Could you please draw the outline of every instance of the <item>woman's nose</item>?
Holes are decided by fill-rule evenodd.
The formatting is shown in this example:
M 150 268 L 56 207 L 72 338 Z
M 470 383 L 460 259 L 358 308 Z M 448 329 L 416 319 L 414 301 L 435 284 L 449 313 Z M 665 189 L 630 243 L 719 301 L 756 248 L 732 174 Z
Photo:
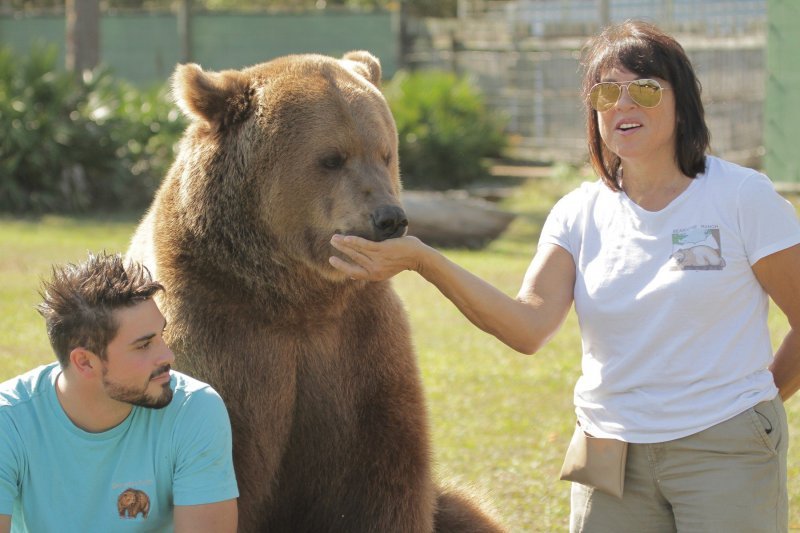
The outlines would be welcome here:
M 623 85 L 620 89 L 620 95 L 616 103 L 616 107 L 622 108 L 629 107 L 636 105 L 635 101 L 631 97 L 628 90 L 628 85 Z

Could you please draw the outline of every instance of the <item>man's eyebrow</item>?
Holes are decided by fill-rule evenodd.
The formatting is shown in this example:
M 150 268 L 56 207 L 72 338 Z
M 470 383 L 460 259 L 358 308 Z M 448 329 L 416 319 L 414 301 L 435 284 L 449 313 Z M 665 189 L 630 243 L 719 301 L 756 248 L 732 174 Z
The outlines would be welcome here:
M 139 344 L 143 342 L 148 341 L 155 337 L 155 333 L 151 333 L 151 334 L 144 335 L 136 339 L 130 343 L 130 345 L 134 345 Z
M 147 334 L 140 337 L 131 342 L 130 345 L 135 345 L 143 342 L 148 341 L 155 337 L 157 335 L 154 333 L 150 333 L 152 334 Z M 166 317 L 164 320 L 164 324 L 162 328 L 162 331 L 166 329 L 167 323 Z

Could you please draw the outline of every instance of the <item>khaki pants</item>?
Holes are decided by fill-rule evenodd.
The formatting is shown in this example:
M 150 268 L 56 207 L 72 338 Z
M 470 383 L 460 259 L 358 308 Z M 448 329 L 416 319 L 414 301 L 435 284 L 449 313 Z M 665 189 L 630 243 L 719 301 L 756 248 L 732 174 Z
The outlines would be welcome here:
M 731 419 L 693 435 L 660 444 L 629 444 L 623 499 L 619 499 L 576 483 L 572 483 L 570 532 L 607 533 L 685 532 L 730 533 L 787 532 L 788 525 L 787 469 L 788 429 L 783 405 L 779 396 L 772 400 L 763 402 Z

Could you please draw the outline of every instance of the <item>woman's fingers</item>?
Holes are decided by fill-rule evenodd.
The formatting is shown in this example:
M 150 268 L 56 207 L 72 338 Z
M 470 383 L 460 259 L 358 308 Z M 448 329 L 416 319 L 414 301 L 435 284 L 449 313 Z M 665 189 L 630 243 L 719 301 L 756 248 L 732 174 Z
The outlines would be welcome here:
M 363 268 L 352 263 L 349 263 L 337 257 L 333 256 L 329 258 L 329 262 L 332 266 L 352 279 L 366 279 L 370 274 Z
M 351 277 L 357 279 L 365 279 L 374 281 L 385 280 L 406 269 L 404 265 L 406 261 L 402 239 L 394 239 L 389 241 L 375 242 L 355 236 L 348 236 L 334 235 L 331 239 L 331 245 L 345 256 L 345 259 L 333 257 L 329 259 L 331 265 Z
M 332 246 L 344 254 L 357 264 L 363 266 L 367 265 L 370 261 L 370 259 L 364 252 L 364 243 L 370 243 L 370 241 L 356 237 L 344 237 L 340 235 L 334 235 L 330 241 Z M 364 241 L 362 243 L 358 241 Z
M 376 265 L 373 260 L 368 254 L 375 252 L 372 242 L 355 236 L 350 236 L 334 235 L 331 239 L 331 245 L 347 257 L 351 261 L 349 262 L 337 257 L 333 256 L 329 258 L 330 264 L 345 274 L 354 279 L 369 279 L 371 280 L 382 279 L 375 276 Z

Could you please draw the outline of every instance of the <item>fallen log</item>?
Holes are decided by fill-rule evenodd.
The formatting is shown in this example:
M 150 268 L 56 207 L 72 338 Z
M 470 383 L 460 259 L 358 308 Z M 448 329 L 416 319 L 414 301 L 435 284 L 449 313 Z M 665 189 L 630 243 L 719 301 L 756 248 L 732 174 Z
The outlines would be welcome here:
M 481 248 L 499 236 L 508 226 L 516 215 L 498 208 L 490 202 L 471 197 L 466 192 L 456 191 L 440 192 L 409 190 L 403 192 L 403 203 L 409 222 L 408 234 L 419 238 L 426 243 L 434 246 L 454 248 Z

